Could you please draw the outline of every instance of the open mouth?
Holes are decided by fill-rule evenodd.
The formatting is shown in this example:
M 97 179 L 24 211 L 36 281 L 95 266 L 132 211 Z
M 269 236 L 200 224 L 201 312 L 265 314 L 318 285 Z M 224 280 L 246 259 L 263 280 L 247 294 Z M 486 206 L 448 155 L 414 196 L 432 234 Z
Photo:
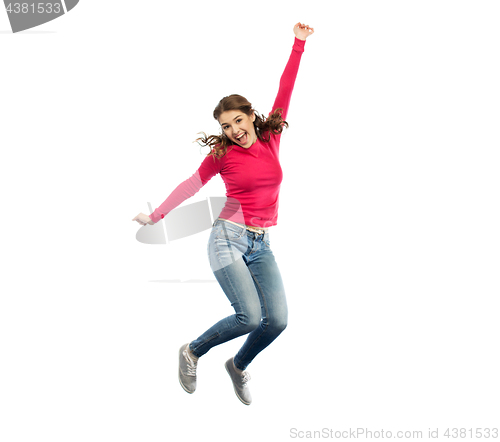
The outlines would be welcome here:
M 246 132 L 243 132 L 242 134 L 237 137 L 235 137 L 239 144 L 245 145 L 246 144 L 248 140 L 248 136 Z

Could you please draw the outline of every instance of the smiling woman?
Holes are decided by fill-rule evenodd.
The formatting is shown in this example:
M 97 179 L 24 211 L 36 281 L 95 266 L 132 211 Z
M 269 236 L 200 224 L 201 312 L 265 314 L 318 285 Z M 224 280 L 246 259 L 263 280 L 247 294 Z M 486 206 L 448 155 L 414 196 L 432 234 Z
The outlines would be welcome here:
M 257 139 L 256 131 L 253 123 L 257 117 L 253 111 L 250 116 L 239 110 L 230 110 L 222 113 L 220 116 L 220 123 L 226 137 L 242 147 L 247 148 L 254 144 Z
M 285 291 L 278 266 L 271 248 L 268 228 L 277 224 L 280 188 L 283 176 L 279 158 L 280 139 L 283 128 L 287 126 L 286 117 L 306 38 L 315 31 L 308 26 L 298 23 L 294 27 L 295 38 L 290 57 L 280 80 L 278 93 L 268 118 L 264 119 L 252 107 L 251 103 L 243 97 L 235 94 L 224 97 L 218 104 L 213 113 L 214 118 L 220 122 L 222 134 L 197 139 L 212 149 L 193 176 L 178 186 L 165 201 L 149 216 L 141 214 L 132 219 L 141 223 L 155 224 L 186 199 L 192 196 L 214 176 L 220 174 L 226 186 L 226 204 L 213 224 L 207 247 L 211 269 L 236 313 L 222 319 L 194 340 L 183 345 L 179 350 L 179 362 L 178 377 L 182 388 L 190 394 L 196 390 L 196 374 L 198 359 L 213 347 L 248 333 L 246 341 L 237 354 L 226 361 L 225 367 L 232 381 L 234 390 L 239 400 L 248 406 L 252 400 L 248 387 L 249 375 L 245 370 L 255 357 L 275 340 L 287 326 L 288 312 Z
M 264 142 L 269 142 L 271 134 L 279 135 L 288 124 L 282 117 L 283 108 L 277 108 L 272 111 L 267 119 L 263 118 L 252 107 L 251 103 L 245 98 L 240 95 L 235 94 L 222 98 L 213 113 L 214 119 L 218 120 L 223 131 L 221 135 L 204 136 L 195 140 L 211 147 L 211 151 L 209 155 L 219 158 L 223 157 L 227 152 L 228 145 L 237 144 L 247 149 L 254 144 L 257 139 Z

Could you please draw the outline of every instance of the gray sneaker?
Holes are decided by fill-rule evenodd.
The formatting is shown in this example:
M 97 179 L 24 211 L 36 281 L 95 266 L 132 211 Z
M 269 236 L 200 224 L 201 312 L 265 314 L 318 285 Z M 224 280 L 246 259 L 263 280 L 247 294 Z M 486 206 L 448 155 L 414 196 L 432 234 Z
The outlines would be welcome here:
M 198 358 L 192 358 L 188 351 L 189 343 L 182 346 L 179 351 L 179 369 L 178 373 L 179 381 L 183 389 L 187 392 L 191 394 L 196 390 L 196 371 L 198 360 Z
M 234 390 L 239 400 L 246 405 L 250 405 L 252 401 L 251 395 L 248 386 L 248 382 L 251 378 L 249 373 L 245 371 L 241 371 L 236 368 L 233 361 L 234 358 L 230 358 L 230 359 L 226 361 L 225 366 L 227 371 L 230 376 L 233 383 Z

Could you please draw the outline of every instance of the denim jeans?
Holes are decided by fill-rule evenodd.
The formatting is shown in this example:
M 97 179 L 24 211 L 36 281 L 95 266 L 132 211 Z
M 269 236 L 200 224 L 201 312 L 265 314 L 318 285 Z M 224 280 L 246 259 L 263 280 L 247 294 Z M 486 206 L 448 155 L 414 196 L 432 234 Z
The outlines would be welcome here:
M 199 357 L 205 354 L 213 347 L 243 335 L 249 334 L 244 344 L 234 358 L 234 365 L 241 370 L 245 370 L 259 352 L 268 346 L 286 327 L 288 313 L 284 287 L 278 267 L 270 246 L 269 232 L 259 234 L 218 218 L 214 223 L 210 234 L 207 250 L 212 271 L 235 311 L 235 314 L 222 319 L 195 340 L 190 343 L 190 348 L 194 355 Z

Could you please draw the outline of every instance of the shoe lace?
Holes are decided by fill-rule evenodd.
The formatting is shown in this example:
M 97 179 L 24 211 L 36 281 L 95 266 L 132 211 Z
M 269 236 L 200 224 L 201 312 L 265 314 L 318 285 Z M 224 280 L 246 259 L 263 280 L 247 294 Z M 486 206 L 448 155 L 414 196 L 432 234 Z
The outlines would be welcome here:
M 196 376 L 197 361 L 194 361 L 189 355 L 187 351 L 188 350 L 184 350 L 183 354 L 185 358 L 187 361 L 187 375 L 190 376 Z
M 248 372 L 244 371 L 242 374 L 242 380 L 241 378 L 242 383 L 242 387 L 246 387 L 246 385 L 251 378 L 250 374 Z

